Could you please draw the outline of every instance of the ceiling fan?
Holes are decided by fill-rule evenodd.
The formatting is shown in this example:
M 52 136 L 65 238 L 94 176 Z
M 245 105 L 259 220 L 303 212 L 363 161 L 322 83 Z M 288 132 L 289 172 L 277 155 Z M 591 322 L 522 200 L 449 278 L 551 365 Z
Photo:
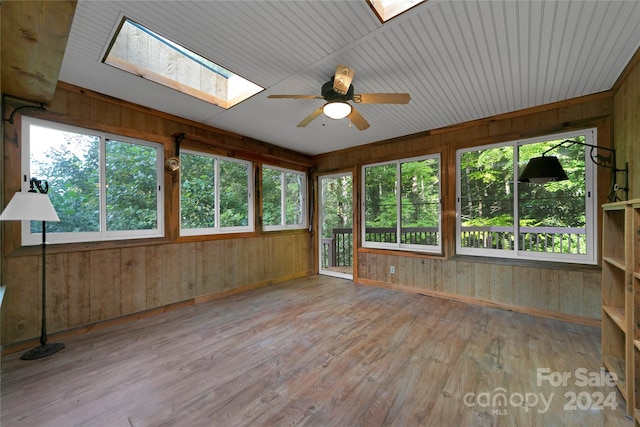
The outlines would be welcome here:
M 321 90 L 321 95 L 269 95 L 268 98 L 275 99 L 323 99 L 328 102 L 321 107 L 314 111 L 299 123 L 297 127 L 305 127 L 312 121 L 323 113 L 329 117 L 335 119 L 340 119 L 348 116 L 353 124 L 360 130 L 365 130 L 370 126 L 364 117 L 360 114 L 356 108 L 346 101 L 352 101 L 356 104 L 407 104 L 410 100 L 410 95 L 406 93 L 381 93 L 355 94 L 353 85 L 351 84 L 354 74 L 354 70 L 342 65 L 337 65 L 335 73 L 331 80 L 323 84 Z

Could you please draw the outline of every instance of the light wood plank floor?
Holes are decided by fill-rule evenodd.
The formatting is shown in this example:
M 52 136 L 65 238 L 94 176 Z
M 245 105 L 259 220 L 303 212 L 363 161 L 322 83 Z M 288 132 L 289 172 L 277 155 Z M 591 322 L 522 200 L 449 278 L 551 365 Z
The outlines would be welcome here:
M 588 373 L 600 373 L 600 333 L 597 329 L 451 301 L 361 285 L 342 279 L 313 276 L 161 314 L 67 339 L 65 350 L 42 360 L 21 361 L 16 353 L 2 359 L 2 426 L 284 426 L 633 426 L 625 414 L 624 399 L 609 385 L 582 386 L 576 368 Z M 548 368 L 550 373 L 570 372 L 566 387 L 538 380 L 538 368 Z M 615 398 L 604 402 L 605 410 L 596 409 L 598 393 Z M 572 405 L 571 392 L 580 397 Z

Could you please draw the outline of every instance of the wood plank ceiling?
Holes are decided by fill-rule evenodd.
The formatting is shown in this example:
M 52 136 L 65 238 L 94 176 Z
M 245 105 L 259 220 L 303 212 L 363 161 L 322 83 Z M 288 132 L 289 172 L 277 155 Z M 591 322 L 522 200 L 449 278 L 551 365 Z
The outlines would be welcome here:
M 529 1 L 487 0 L 431 0 L 382 25 L 365 1 L 91 1 L 79 0 L 60 73 L 62 81 L 312 155 L 396 137 L 611 89 L 640 44 L 640 1 L 604 1 L 533 0 Z M 115 29 L 124 15 L 266 88 L 267 89 L 227 111 L 100 63 Z M 268 94 L 319 94 L 321 85 L 330 78 L 338 63 L 355 69 L 354 85 L 356 93 L 409 92 L 412 99 L 409 105 L 361 105 L 357 108 L 372 126 L 363 132 L 349 126 L 348 119 L 336 121 L 320 117 L 304 129 L 296 126 L 304 117 L 323 104 L 322 100 L 269 100 Z

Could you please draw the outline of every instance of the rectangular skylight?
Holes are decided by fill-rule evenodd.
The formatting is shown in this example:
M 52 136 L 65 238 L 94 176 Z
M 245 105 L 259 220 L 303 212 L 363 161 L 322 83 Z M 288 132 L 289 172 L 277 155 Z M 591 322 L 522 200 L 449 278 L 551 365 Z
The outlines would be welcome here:
M 103 59 L 104 63 L 216 105 L 227 109 L 263 90 L 263 88 L 235 74 L 215 63 L 125 17 L 121 23 Z
M 394 17 L 427 0 L 366 0 L 374 10 L 378 16 L 378 17 L 383 23 Z

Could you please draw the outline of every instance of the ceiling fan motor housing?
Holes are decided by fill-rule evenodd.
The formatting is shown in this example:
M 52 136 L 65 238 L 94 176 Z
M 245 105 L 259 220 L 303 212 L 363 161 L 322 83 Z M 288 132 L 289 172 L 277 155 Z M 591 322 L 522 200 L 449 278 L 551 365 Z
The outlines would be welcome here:
M 323 85 L 321 91 L 322 96 L 325 100 L 329 102 L 338 101 L 346 101 L 353 100 L 354 92 L 354 88 L 352 84 L 350 85 L 348 90 L 346 94 L 342 95 L 338 93 L 333 90 L 333 86 L 334 78 L 324 84 Z

